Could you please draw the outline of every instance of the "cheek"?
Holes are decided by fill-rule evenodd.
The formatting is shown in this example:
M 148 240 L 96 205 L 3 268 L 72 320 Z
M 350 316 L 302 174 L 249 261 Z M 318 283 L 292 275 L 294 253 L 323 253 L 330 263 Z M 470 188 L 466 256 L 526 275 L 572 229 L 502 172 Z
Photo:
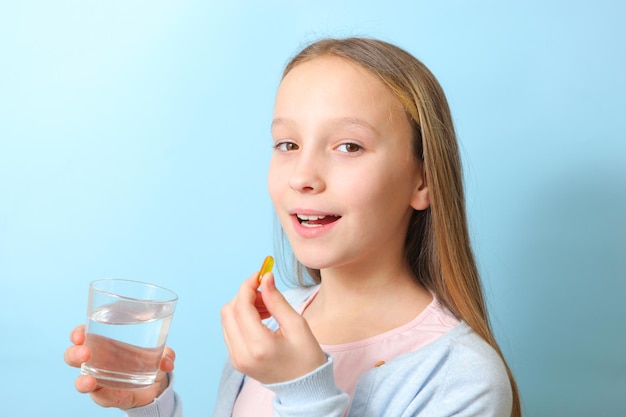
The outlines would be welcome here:
M 365 174 L 359 177 L 360 181 L 354 183 L 349 187 L 344 190 L 344 195 L 350 196 L 351 204 L 371 218 L 385 218 L 387 222 L 392 218 L 403 217 L 405 212 L 410 209 L 412 190 L 409 180 L 405 177 L 396 175 L 386 176 L 366 176 Z

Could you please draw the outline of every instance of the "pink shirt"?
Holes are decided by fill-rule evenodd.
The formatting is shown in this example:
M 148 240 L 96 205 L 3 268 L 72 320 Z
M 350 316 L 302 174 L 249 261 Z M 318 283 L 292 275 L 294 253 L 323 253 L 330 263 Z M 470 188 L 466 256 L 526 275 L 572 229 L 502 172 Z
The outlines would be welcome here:
M 441 305 L 435 297 L 432 302 L 412 321 L 394 329 L 375 336 L 358 341 L 339 345 L 321 345 L 322 349 L 333 357 L 335 378 L 338 387 L 348 394 L 352 398 L 357 382 L 363 373 L 376 366 L 389 361 L 404 353 L 414 351 L 430 343 L 458 324 L 459 320 L 448 310 Z M 252 415 L 262 417 L 273 417 L 272 401 L 274 393 L 255 380 L 246 377 L 245 382 L 235 403 L 232 417 L 247 417 Z M 317 290 L 305 303 L 298 308 L 298 312 L 302 313 L 317 294 Z

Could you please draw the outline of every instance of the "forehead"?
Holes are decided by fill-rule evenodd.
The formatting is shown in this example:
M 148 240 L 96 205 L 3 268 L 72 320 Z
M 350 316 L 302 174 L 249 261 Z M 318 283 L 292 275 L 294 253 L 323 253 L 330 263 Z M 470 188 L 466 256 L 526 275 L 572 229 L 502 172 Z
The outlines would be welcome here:
M 406 119 L 405 113 L 399 101 L 379 77 L 356 63 L 343 58 L 332 56 L 323 56 L 306 61 L 295 66 L 284 77 L 277 91 L 274 113 L 275 118 L 286 119 L 306 116 L 335 117 L 363 119 L 372 124 L 388 123 L 389 120 Z

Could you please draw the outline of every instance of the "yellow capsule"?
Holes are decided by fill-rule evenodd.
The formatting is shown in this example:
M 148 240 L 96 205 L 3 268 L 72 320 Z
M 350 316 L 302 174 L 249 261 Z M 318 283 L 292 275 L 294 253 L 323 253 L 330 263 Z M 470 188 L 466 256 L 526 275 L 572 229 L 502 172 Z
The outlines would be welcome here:
M 258 279 L 259 283 L 260 283 L 264 275 L 272 271 L 273 266 L 274 264 L 274 260 L 272 256 L 267 256 L 264 260 L 264 261 L 259 272 L 259 276 Z

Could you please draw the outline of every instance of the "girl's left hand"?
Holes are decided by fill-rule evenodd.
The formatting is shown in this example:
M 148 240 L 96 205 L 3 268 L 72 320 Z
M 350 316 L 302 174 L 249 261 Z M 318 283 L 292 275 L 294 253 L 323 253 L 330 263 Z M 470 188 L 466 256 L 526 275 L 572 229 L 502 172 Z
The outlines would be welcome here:
M 147 388 L 139 390 L 124 390 L 99 387 L 96 379 L 90 375 L 79 375 L 75 381 L 76 390 L 82 393 L 89 393 L 95 403 L 103 407 L 116 407 L 122 409 L 128 409 L 143 406 L 149 404 L 167 388 L 169 383 L 168 373 L 174 370 L 175 353 L 172 349 L 166 346 L 164 350 L 155 384 Z M 85 345 L 85 325 L 79 325 L 71 332 L 70 339 L 73 344 L 64 353 L 64 360 L 70 366 L 78 368 L 91 357 L 91 350 Z
M 305 319 L 292 308 L 276 287 L 273 273 L 264 274 L 259 293 L 258 289 L 258 273 L 255 273 L 242 284 L 236 297 L 223 307 L 221 311 L 223 334 L 234 368 L 260 382 L 266 384 L 282 382 L 294 379 L 313 371 L 327 362 L 327 358 L 311 331 Z M 271 316 L 275 318 L 279 326 L 278 330 L 272 332 L 261 321 Z

